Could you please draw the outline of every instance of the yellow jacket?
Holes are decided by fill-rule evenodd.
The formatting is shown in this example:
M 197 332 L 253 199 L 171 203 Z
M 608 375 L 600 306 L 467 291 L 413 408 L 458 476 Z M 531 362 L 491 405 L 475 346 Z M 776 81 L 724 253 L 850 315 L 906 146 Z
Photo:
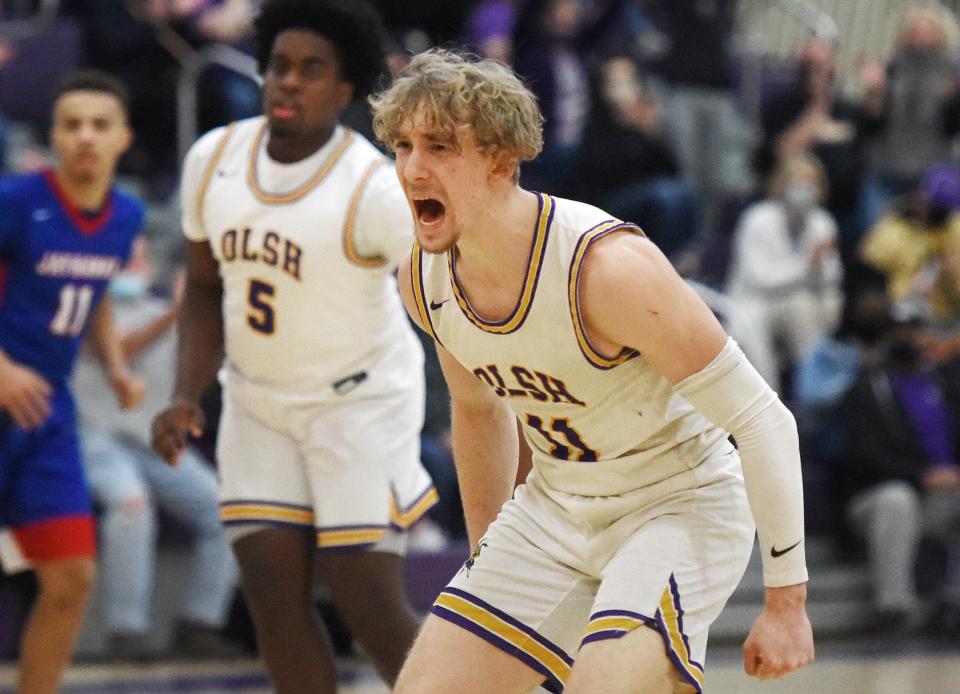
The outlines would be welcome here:
M 909 297 L 927 300 L 936 319 L 960 318 L 960 215 L 954 214 L 940 229 L 929 229 L 917 222 L 891 213 L 881 219 L 863 240 L 860 251 L 864 261 L 886 275 L 888 293 L 894 302 Z

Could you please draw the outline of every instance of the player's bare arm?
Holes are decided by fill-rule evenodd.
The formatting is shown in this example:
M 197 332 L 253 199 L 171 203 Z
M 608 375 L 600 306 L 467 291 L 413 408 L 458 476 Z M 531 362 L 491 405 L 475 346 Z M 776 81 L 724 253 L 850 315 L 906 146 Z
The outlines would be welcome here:
M 519 452 L 516 418 L 509 408 L 491 389 L 472 373 L 468 371 L 439 343 L 435 343 L 439 359 L 451 397 L 451 412 L 453 448 L 468 535 L 471 546 L 475 545 L 496 517 L 503 504 L 511 498 L 516 480 Z M 412 292 L 409 256 L 399 263 L 398 282 L 403 302 L 414 321 L 422 328 Z
M 175 464 L 180 453 L 187 445 L 188 435 L 200 436 L 205 425 L 199 399 L 211 382 L 221 362 L 223 346 L 222 309 L 222 284 L 217 263 L 208 242 L 189 241 L 187 252 L 187 274 L 182 308 L 180 312 L 175 385 L 171 405 L 157 416 L 153 425 L 153 448 L 171 464 Z
M 779 677 L 813 660 L 812 632 L 805 612 L 806 574 L 802 545 L 803 533 L 802 492 L 796 426 L 791 415 L 728 339 L 714 315 L 650 241 L 626 231 L 599 241 L 585 260 L 580 299 L 589 338 L 603 353 L 616 354 L 624 345 L 637 350 L 648 363 L 673 383 L 705 416 L 734 435 L 738 443 L 751 510 L 757 523 L 764 563 L 765 606 L 743 648 L 747 673 L 761 678 Z
M 133 409 L 142 402 L 145 392 L 144 380 L 130 370 L 122 345 L 121 337 L 116 329 L 110 294 L 105 292 L 91 318 L 90 329 L 90 341 L 101 362 L 119 403 L 125 409 Z

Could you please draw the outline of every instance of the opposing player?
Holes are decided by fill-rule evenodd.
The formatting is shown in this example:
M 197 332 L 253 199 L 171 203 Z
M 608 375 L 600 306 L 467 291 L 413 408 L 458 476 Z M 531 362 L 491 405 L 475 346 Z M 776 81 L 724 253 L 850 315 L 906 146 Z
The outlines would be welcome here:
M 0 528 L 0 556 L 7 571 L 32 567 L 38 576 L 39 592 L 21 640 L 18 692 L 25 694 L 54 692 L 70 659 L 94 577 L 95 538 L 90 499 L 80 460 L 73 401 L 66 385 L 86 326 L 99 351 L 121 405 L 132 408 L 143 395 L 143 383 L 126 368 L 105 290 L 112 275 L 124 265 L 144 219 L 143 204 L 112 186 L 116 163 L 131 141 L 125 90 L 116 80 L 100 72 L 82 72 L 69 76 L 57 87 L 50 140 L 59 160 L 54 170 L 0 179 L 0 275 L 5 274 L 0 301 Z
M 812 660 L 814 643 L 805 610 L 806 579 L 801 480 L 796 428 L 791 416 L 703 304 L 638 228 L 581 203 L 523 190 L 518 184 L 518 165 L 539 152 L 541 118 L 534 99 L 508 68 L 490 61 L 473 62 L 446 51 L 416 55 L 404 76 L 372 100 L 376 133 L 397 153 L 396 169 L 415 217 L 417 245 L 400 268 L 400 287 L 410 314 L 435 337 L 452 397 L 454 447 L 473 555 L 438 598 L 399 678 L 396 693 L 528 692 L 542 682 L 550 691 L 621 693 L 702 690 L 707 631 L 744 573 L 757 526 L 763 555 L 767 601 L 745 644 L 745 670 L 761 678 L 778 677 Z M 533 471 L 511 499 L 517 457 L 514 418 L 519 418 L 533 455 Z
M 423 414 L 423 352 L 405 317 L 392 272 L 413 241 L 412 218 L 391 163 L 360 135 L 338 124 L 339 115 L 354 95 L 366 95 L 382 67 L 383 55 L 378 20 L 365 3 L 306 0 L 267 0 L 256 23 L 266 116 L 233 124 L 202 137 L 188 154 L 183 173 L 183 226 L 188 239 L 188 278 L 180 326 L 178 366 L 173 404 L 154 421 L 154 446 L 173 462 L 189 434 L 203 427 L 198 401 L 227 352 L 220 377 L 225 393 L 217 450 L 221 482 L 221 516 L 232 539 L 260 648 L 277 692 L 334 692 L 337 680 L 331 653 L 312 606 L 315 550 L 338 611 L 387 681 L 393 683 L 416 631 L 416 620 L 405 598 L 402 579 L 403 531 L 433 504 L 437 494 L 419 462 L 419 435 Z

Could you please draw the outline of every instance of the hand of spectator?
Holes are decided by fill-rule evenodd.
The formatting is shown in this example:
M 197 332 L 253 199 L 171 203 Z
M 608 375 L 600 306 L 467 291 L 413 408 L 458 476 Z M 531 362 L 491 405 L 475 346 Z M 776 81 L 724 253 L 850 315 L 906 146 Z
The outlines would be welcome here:
M 252 31 L 252 18 L 245 2 L 233 3 L 228 2 L 211 8 L 203 12 L 196 21 L 196 26 L 205 38 L 215 42 L 234 43 L 242 39 Z
M 921 479 L 921 483 L 924 489 L 929 492 L 943 491 L 953 489 L 960 487 L 960 468 L 953 465 L 935 465 L 926 469 L 923 474 Z
M 121 407 L 126 410 L 135 409 L 142 401 L 144 397 L 146 388 L 144 380 L 139 376 L 125 368 L 116 371 L 110 374 L 111 385 Z
M 152 433 L 152 448 L 173 467 L 179 463 L 179 456 L 187 446 L 188 435 L 195 437 L 201 436 L 205 425 L 204 416 L 202 410 L 197 403 L 189 402 L 179 402 L 172 405 L 157 415 L 153 422 Z
M 812 629 L 805 610 L 806 583 L 777 588 L 767 588 L 764 609 L 754 624 L 744 644 L 744 669 L 747 674 L 762 680 L 781 677 L 811 662 L 814 658 L 814 649 Z
M 12 361 L 4 357 L 0 357 L 0 409 L 5 410 L 19 427 L 28 430 L 37 428 L 45 422 L 52 412 L 49 399 L 53 392 L 53 388 L 41 375 L 32 369 Z

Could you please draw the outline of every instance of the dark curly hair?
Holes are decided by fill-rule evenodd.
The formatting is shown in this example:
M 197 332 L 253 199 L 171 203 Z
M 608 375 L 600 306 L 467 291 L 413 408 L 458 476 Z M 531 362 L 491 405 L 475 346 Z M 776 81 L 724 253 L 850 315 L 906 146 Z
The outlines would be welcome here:
M 341 78 L 353 85 L 355 97 L 365 97 L 375 88 L 378 78 L 385 70 L 385 33 L 378 13 L 364 0 L 266 0 L 255 22 L 256 38 L 256 56 L 261 73 L 266 71 L 276 37 L 282 32 L 293 29 L 301 29 L 315 33 L 325 38 L 334 45 L 340 65 Z

